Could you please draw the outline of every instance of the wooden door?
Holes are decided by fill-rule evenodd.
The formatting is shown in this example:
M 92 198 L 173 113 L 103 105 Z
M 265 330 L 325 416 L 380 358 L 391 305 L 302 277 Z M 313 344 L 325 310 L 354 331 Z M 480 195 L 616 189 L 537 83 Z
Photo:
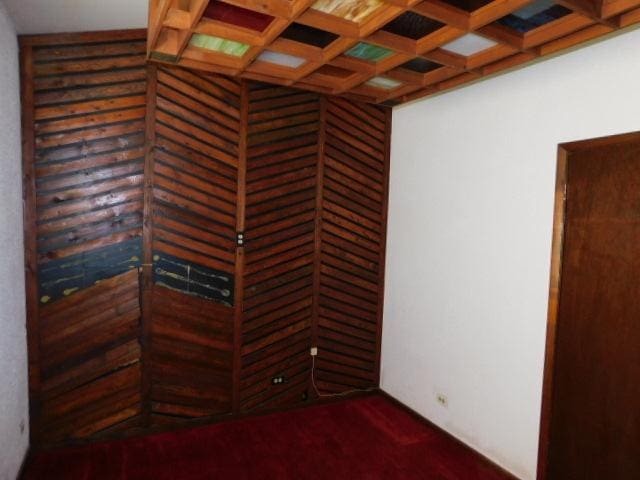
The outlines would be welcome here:
M 621 480 L 640 478 L 640 135 L 634 134 L 566 145 L 561 151 L 557 216 L 555 272 L 560 291 L 554 292 L 553 276 L 547 360 L 545 400 L 544 404 L 539 478 L 558 479 L 595 479 Z M 559 248 L 562 223 L 564 227 L 562 253 Z
M 145 247 L 145 265 L 151 266 L 152 285 L 144 289 L 147 309 L 143 307 L 145 331 L 143 342 L 148 346 L 143 381 L 146 388 L 145 405 L 152 425 L 180 425 L 192 420 L 231 413 L 233 400 L 235 275 L 237 259 L 236 244 L 236 227 L 238 218 L 241 135 L 241 84 L 237 79 L 178 68 L 160 66 L 153 69 L 149 79 L 150 87 L 149 112 L 147 116 L 148 142 L 152 143 L 152 158 L 147 158 L 146 181 L 150 187 L 147 196 L 149 222 Z
M 102 33 L 71 36 L 21 37 L 24 183 L 25 213 L 24 224 L 29 352 L 31 444 L 36 445 L 109 433 L 134 425 L 142 416 L 143 351 L 140 341 L 141 314 L 138 275 L 143 249 L 145 127 L 147 79 L 145 30 L 134 30 L 112 35 Z
M 239 379 L 239 407 L 242 412 L 265 410 L 295 405 L 307 399 L 311 360 L 309 353 L 313 320 L 315 235 L 316 206 L 320 132 L 320 95 L 261 83 L 252 83 L 249 88 L 247 102 L 248 115 L 247 122 L 245 245 Z

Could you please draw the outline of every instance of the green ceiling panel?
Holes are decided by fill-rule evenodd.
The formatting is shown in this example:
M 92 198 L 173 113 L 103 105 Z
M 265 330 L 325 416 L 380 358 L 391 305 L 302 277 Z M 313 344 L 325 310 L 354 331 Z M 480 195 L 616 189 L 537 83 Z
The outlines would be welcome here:
M 242 56 L 249 50 L 250 46 L 246 44 L 213 36 L 195 33 L 191 38 L 190 45 L 216 52 L 238 57 Z
M 372 62 L 378 62 L 388 57 L 393 54 L 393 51 L 383 47 L 362 42 L 360 42 L 344 53 L 349 56 Z

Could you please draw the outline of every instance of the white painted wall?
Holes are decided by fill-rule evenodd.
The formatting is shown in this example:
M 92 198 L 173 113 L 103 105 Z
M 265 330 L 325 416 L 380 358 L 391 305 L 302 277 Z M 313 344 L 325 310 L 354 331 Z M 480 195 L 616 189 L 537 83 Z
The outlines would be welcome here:
M 0 480 L 10 480 L 15 478 L 22 462 L 28 445 L 28 384 L 25 318 L 24 259 L 22 225 L 21 151 L 18 45 L 14 27 L 0 0 Z
M 635 30 L 553 59 L 440 96 L 394 109 L 390 202 L 382 374 L 382 388 L 524 480 L 535 478 L 545 335 L 557 145 L 564 142 L 640 130 L 640 30 Z M 448 396 L 448 408 L 441 407 L 435 400 L 436 391 Z
M 147 24 L 148 0 L 2 0 L 13 19 L 17 30 L 19 34 L 33 34 L 106 30 L 115 29 L 146 28 Z

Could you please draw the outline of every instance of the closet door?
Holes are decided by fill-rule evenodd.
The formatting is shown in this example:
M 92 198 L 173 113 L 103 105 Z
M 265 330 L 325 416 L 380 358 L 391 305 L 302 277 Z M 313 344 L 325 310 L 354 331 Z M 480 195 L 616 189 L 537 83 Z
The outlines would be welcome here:
M 154 67 L 152 126 L 149 141 L 154 147 L 148 162 L 146 175 L 149 224 L 145 233 L 145 266 L 152 268 L 152 287 L 145 289 L 145 373 L 144 386 L 152 423 L 180 423 L 189 419 L 231 412 L 234 350 L 234 306 L 238 180 L 241 131 L 241 83 L 233 79 L 171 67 Z
M 248 102 L 245 251 L 243 315 L 241 330 L 241 363 L 239 392 L 240 408 L 245 411 L 292 405 L 307 399 L 311 358 L 309 353 L 313 315 L 313 292 L 315 243 L 316 191 L 320 121 L 320 102 L 317 94 L 270 85 L 251 83 Z
M 321 175 L 319 238 L 318 262 L 316 267 L 318 307 L 314 342 L 319 348 L 314 375 L 316 385 L 322 395 L 377 387 L 379 380 L 379 363 L 384 284 L 384 257 L 386 241 L 386 222 L 388 179 L 388 147 L 390 128 L 390 112 L 376 106 L 349 101 L 341 98 L 328 97 L 324 112 L 325 126 Z
M 29 37 L 21 46 L 22 70 L 26 266 L 32 435 L 36 443 L 49 443 L 107 433 L 137 422 L 142 414 L 141 316 L 138 273 L 142 257 L 143 199 L 147 71 L 145 63 L 146 43 L 144 31 L 123 32 L 117 39 L 107 34 L 68 35 L 50 36 L 43 39 Z

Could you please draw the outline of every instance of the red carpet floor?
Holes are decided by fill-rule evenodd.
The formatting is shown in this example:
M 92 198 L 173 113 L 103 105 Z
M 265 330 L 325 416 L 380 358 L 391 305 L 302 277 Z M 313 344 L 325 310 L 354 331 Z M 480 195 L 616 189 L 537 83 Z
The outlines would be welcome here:
M 416 418 L 384 397 L 375 395 L 366 397 L 259 417 L 254 417 L 181 431 L 39 453 L 30 459 L 23 478 L 30 480 L 38 479 L 129 480 L 244 479 L 287 480 L 338 479 L 361 480 L 368 479 L 501 480 L 507 477 L 491 468 L 470 451 Z

